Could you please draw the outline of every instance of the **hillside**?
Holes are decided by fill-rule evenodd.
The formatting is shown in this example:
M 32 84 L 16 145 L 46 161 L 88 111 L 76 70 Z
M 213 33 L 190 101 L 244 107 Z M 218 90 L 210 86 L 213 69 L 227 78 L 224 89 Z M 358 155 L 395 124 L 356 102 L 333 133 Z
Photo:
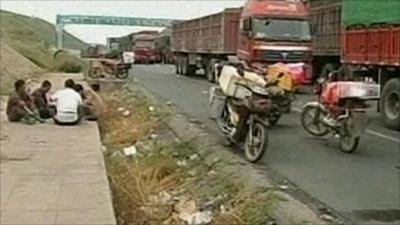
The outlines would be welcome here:
M 22 15 L 2 10 L 0 10 L 0 20 L 1 24 L 0 29 L 0 38 L 22 55 L 26 57 L 39 66 L 43 68 L 52 68 L 52 53 L 49 49 L 53 49 L 56 44 L 56 34 L 54 25 L 41 19 Z M 64 44 L 65 48 L 74 49 L 81 49 L 86 48 L 87 44 L 70 34 L 66 32 L 64 34 Z
M 41 69 L 36 65 L 20 54 L 10 47 L 5 43 L 0 40 L 0 86 L 1 94 L 9 93 L 12 89 L 14 81 L 18 79 L 24 79 L 31 78 L 35 75 L 41 72 Z

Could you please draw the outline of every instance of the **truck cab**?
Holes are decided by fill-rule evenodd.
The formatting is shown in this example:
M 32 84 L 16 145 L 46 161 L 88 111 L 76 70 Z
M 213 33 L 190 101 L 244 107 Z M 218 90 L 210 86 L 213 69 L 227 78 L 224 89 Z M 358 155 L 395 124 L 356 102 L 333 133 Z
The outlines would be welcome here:
M 160 57 L 157 55 L 155 40 L 159 32 L 155 31 L 144 31 L 135 35 L 133 49 L 132 49 L 135 54 L 135 62 L 142 63 L 154 63 L 158 61 Z
M 240 20 L 239 42 L 238 44 L 237 55 L 239 59 L 244 61 L 252 67 L 259 68 L 263 68 L 267 65 L 279 62 L 294 66 L 301 67 L 301 71 L 297 78 L 298 83 L 307 83 L 311 81 L 312 70 L 311 64 L 312 58 L 311 35 L 309 21 L 309 12 L 307 6 L 304 1 L 298 0 L 248 0 L 242 10 Z

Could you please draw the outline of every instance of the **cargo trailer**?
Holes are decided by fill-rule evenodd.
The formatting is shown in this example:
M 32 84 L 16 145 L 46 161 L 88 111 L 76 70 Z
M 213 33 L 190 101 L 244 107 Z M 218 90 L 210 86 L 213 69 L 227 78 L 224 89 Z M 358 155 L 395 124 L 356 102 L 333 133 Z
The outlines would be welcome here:
M 309 0 L 308 2 L 310 9 L 313 38 L 313 63 L 314 77 L 325 76 L 329 73 L 335 70 L 342 71 L 343 79 L 356 79 L 364 77 L 372 78 L 375 82 L 381 84 L 381 97 L 379 101 L 379 109 L 383 119 L 388 127 L 395 129 L 400 129 L 400 9 L 400 0 Z
M 206 76 L 211 76 L 212 66 L 211 60 L 227 60 L 229 55 L 235 55 L 237 50 L 239 31 L 239 24 L 241 9 L 239 8 L 229 8 L 231 9 L 226 9 L 222 12 L 200 18 L 173 24 L 172 31 L 172 49 L 176 56 L 177 69 L 177 73 L 189 75 L 194 74 L 198 67 L 203 67 L 206 72 Z
M 163 30 L 160 33 L 156 38 L 155 41 L 156 46 L 156 50 L 160 56 L 161 62 L 161 63 L 165 64 L 169 64 L 173 63 L 173 57 L 171 49 L 171 41 L 172 29 L 168 27 Z
M 242 8 L 228 8 L 219 13 L 214 14 L 173 24 L 172 29 L 172 49 L 175 55 L 177 73 L 191 75 L 199 68 L 203 69 L 208 80 L 212 81 L 216 79 L 215 62 L 225 61 L 232 57 L 254 68 L 263 69 L 268 65 L 279 62 L 299 65 L 301 73 L 299 82 L 309 82 L 311 75 L 311 37 L 308 20 L 309 14 L 304 1 L 298 0 L 248 0 Z

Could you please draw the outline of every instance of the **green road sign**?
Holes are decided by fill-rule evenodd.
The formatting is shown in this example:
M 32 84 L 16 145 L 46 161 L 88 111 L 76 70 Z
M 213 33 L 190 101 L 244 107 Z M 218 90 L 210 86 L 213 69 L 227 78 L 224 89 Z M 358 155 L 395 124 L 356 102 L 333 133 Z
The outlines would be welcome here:
M 76 24 L 99 25 L 106 25 L 127 26 L 135 26 L 158 27 L 169 27 L 172 23 L 176 21 L 171 19 L 155 19 L 132 17 L 125 17 L 103 16 L 99 16 L 77 15 L 57 15 L 56 21 L 57 25 L 57 46 L 60 50 L 63 46 L 63 29 L 65 25 L 72 24 Z
M 129 26 L 142 26 L 157 27 L 161 27 L 170 26 L 174 20 L 168 19 L 150 19 L 146 18 L 124 17 L 102 16 L 94 16 L 72 15 L 57 15 L 57 24 L 78 24 L 101 25 L 106 25 Z

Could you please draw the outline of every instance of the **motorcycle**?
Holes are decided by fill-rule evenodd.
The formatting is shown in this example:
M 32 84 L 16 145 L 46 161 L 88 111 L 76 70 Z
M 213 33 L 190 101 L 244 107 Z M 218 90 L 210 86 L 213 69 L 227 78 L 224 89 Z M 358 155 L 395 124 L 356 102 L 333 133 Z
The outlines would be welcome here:
M 238 71 L 243 76 L 244 71 L 250 72 L 259 77 L 266 80 L 262 82 L 258 81 L 261 86 L 264 86 L 269 93 L 269 97 L 271 100 L 271 105 L 267 117 L 266 121 L 272 126 L 277 124 L 283 114 L 290 113 L 291 109 L 291 104 L 295 97 L 295 88 L 294 79 L 293 75 L 288 68 L 283 65 L 285 64 L 275 64 L 270 66 L 267 71 L 260 69 L 249 68 L 241 64 L 225 64 L 221 63 L 216 66 L 218 73 L 217 78 L 221 77 L 222 68 L 227 65 L 230 66 L 234 66 Z M 219 84 L 218 78 L 215 83 Z
M 322 137 L 330 133 L 339 137 L 340 149 L 346 153 L 351 153 L 355 151 L 359 144 L 361 136 L 369 123 L 369 119 L 366 112 L 368 107 L 367 101 L 379 98 L 379 86 L 377 85 L 364 82 L 351 82 L 353 81 L 331 82 L 332 73 L 326 78 L 318 78 L 315 92 L 318 96 L 318 100 L 306 103 L 301 112 L 301 123 L 306 132 L 314 136 Z
M 129 70 L 131 69 L 131 64 L 124 63 L 120 63 L 116 65 L 113 71 L 114 71 L 115 76 L 120 79 L 125 79 L 127 78 L 129 74 Z
M 131 69 L 131 64 L 123 63 L 120 62 L 107 59 L 92 59 L 90 63 L 90 68 L 88 71 L 88 76 L 91 78 L 95 79 L 100 78 L 104 78 L 106 73 L 107 74 L 111 74 L 115 75 L 118 79 L 125 79 L 127 78 L 129 74 L 129 70 Z
M 233 76 L 231 77 L 222 75 L 218 86 L 211 87 L 211 107 L 215 114 L 214 116 L 217 126 L 230 143 L 239 146 L 244 152 L 246 159 L 251 162 L 256 162 L 262 157 L 266 150 L 268 145 L 268 132 L 267 134 L 268 120 L 272 104 L 269 91 L 263 86 L 254 82 L 243 82 L 244 79 Z M 232 67 L 231 70 L 237 70 Z

